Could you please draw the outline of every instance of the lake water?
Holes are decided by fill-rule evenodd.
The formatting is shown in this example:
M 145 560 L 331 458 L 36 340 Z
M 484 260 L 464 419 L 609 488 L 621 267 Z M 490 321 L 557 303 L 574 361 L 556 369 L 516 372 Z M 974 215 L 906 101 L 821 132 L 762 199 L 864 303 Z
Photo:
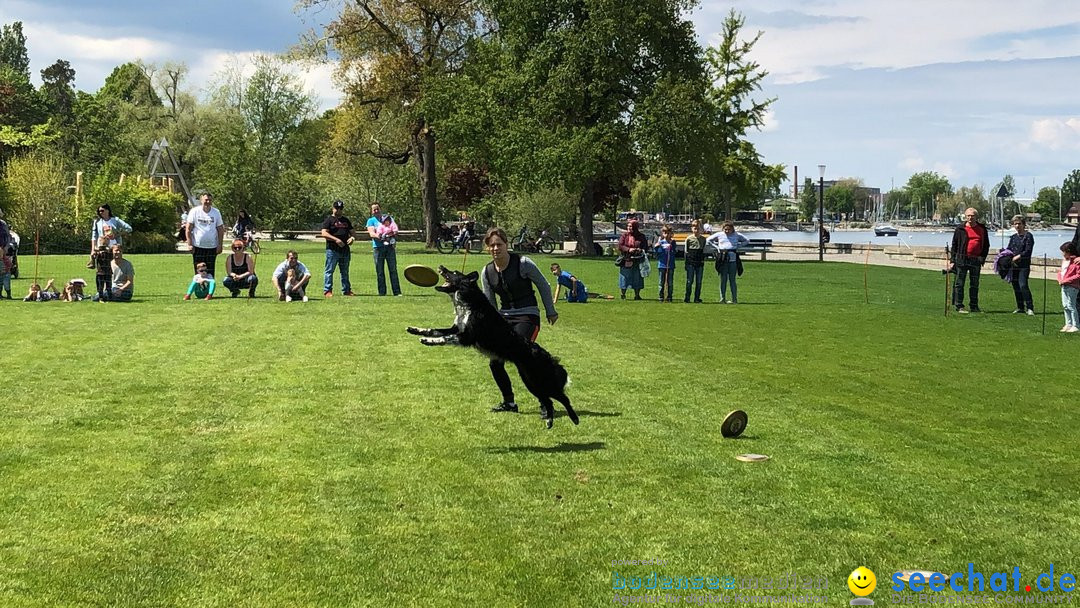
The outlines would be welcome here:
M 897 237 L 878 237 L 871 231 L 854 231 L 832 230 L 830 234 L 832 243 L 870 244 L 887 246 L 912 247 L 944 247 L 951 244 L 953 229 L 942 229 L 938 231 L 905 231 L 901 228 Z M 1061 258 L 1060 246 L 1063 242 L 1071 240 L 1074 234 L 1073 230 L 1059 231 L 1030 231 L 1035 238 L 1033 256 L 1038 257 Z M 741 231 L 747 238 L 760 239 L 771 239 L 776 242 L 816 243 L 817 232 L 787 231 L 749 231 Z M 990 234 L 990 249 L 999 249 L 1005 246 L 1013 233 L 1011 229 L 1007 235 Z

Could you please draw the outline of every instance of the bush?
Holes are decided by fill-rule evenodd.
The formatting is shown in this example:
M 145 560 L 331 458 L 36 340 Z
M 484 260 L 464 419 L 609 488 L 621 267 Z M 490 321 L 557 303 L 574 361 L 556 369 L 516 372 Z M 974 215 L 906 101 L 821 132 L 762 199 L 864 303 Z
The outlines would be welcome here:
M 94 180 L 88 196 L 89 209 L 95 209 L 104 204 L 108 204 L 114 215 L 131 225 L 134 233 L 165 234 L 175 230 L 179 215 L 178 210 L 183 208 L 183 196 L 153 187 L 148 182 L 136 183 L 129 181 L 123 184 L 113 182 L 108 175 L 104 174 Z
M 565 232 L 565 228 L 573 222 L 577 208 L 577 196 L 557 188 L 549 188 L 530 192 L 518 192 L 514 191 L 497 194 L 487 198 L 480 205 L 474 205 L 473 209 L 481 209 L 492 215 L 490 226 L 499 225 L 513 238 L 520 226 L 528 225 L 531 236 L 536 237 L 541 229 L 547 229 L 557 240 Z
M 164 235 L 156 233 L 134 232 L 124 239 L 124 251 L 127 253 L 150 254 L 159 253 L 176 253 L 176 241 L 173 235 Z

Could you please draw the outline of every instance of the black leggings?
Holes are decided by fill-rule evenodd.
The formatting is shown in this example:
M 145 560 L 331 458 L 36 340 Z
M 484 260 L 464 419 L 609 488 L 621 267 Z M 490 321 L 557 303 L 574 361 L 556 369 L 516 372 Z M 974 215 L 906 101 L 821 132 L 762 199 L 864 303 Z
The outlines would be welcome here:
M 528 341 L 534 342 L 540 328 L 540 317 L 531 315 L 506 317 L 514 332 Z M 505 369 L 504 362 L 499 360 L 490 360 L 489 365 L 493 377 L 502 395 L 503 402 L 508 403 L 514 402 L 514 394 L 510 379 Z
M 99 298 L 105 300 L 110 299 L 111 291 L 111 275 L 96 275 L 96 286 Z

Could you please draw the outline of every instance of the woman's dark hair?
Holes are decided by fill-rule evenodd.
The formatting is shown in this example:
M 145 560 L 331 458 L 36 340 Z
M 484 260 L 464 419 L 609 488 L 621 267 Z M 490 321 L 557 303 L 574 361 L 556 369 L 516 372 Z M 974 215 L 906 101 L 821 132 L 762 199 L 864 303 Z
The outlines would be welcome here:
M 1078 254 L 1076 245 L 1071 241 L 1065 241 L 1060 247 L 1060 251 L 1075 256 L 1079 255 Z
M 240 209 L 238 212 L 238 219 L 245 218 L 249 218 L 249 216 L 245 209 Z
M 99 211 L 104 210 L 109 212 L 111 218 L 112 214 L 111 208 L 109 204 L 102 204 L 98 206 Z

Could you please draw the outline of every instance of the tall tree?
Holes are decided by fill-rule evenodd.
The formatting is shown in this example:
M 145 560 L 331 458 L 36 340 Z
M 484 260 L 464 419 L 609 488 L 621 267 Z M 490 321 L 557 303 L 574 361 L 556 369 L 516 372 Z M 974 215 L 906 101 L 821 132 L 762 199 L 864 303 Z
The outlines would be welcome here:
M 1040 214 L 1044 223 L 1053 220 L 1060 222 L 1067 210 L 1064 206 L 1063 200 L 1060 196 L 1060 189 L 1055 187 L 1043 187 L 1039 191 L 1035 201 L 1032 204 L 1031 211 Z
M 616 0 L 561 0 L 539 3 L 529 0 L 494 0 L 491 15 L 499 26 L 499 36 L 477 50 L 477 60 L 461 78 L 454 78 L 453 90 L 442 90 L 446 100 L 441 107 L 457 111 L 442 131 L 459 147 L 473 146 L 473 153 L 492 167 L 499 180 L 518 188 L 560 187 L 579 194 L 577 240 L 579 251 L 592 252 L 593 217 L 645 164 L 638 152 L 661 156 L 651 166 L 682 176 L 701 163 L 701 141 L 680 137 L 688 116 L 708 117 L 701 54 L 690 21 L 683 16 L 691 6 L 690 0 L 646 0 L 629 4 Z M 679 125 L 679 130 L 657 129 L 652 121 L 668 114 L 655 108 L 681 109 L 667 124 Z M 672 136 L 672 145 L 656 145 L 657 137 L 667 130 Z M 667 100 L 674 98 L 697 107 L 684 108 Z
M 400 164 L 413 161 L 421 187 L 425 230 L 429 246 L 433 246 L 440 217 L 436 176 L 436 128 L 424 101 L 430 87 L 461 69 L 472 43 L 493 25 L 482 18 L 478 3 L 473 0 L 354 0 L 344 5 L 339 15 L 327 27 L 322 38 L 309 37 L 301 46 L 308 56 L 326 58 L 332 50 L 338 59 L 336 74 L 347 96 L 343 111 L 352 115 L 360 136 L 351 142 L 349 151 L 354 154 L 366 154 Z M 333 4 L 333 0 L 300 0 L 299 5 L 304 8 Z
M 709 96 L 716 112 L 714 143 L 718 142 L 720 147 L 720 161 L 718 167 L 719 185 L 726 210 L 725 216 L 731 219 L 735 197 L 746 196 L 768 171 L 753 146 L 746 139 L 747 131 L 762 127 L 769 107 L 776 99 L 754 100 L 750 97 L 760 90 L 762 81 L 768 73 L 755 61 L 750 58 L 750 53 L 762 34 L 760 31 L 749 40 L 739 39 L 746 20 L 732 8 L 721 26 L 721 42 L 705 50 L 705 63 L 709 80 L 713 84 Z M 773 167 L 771 173 L 782 172 L 784 167 Z
M 26 38 L 23 32 L 21 21 L 16 21 L 11 24 L 5 24 L 0 32 L 0 65 L 8 66 L 17 73 L 23 75 L 28 81 L 30 75 L 28 53 L 26 45 Z
M 932 171 L 927 171 L 914 174 L 909 179 L 905 188 L 910 197 L 911 217 L 924 217 L 928 218 L 936 207 L 938 196 L 951 194 L 953 189 L 947 178 Z
M 1067 213 L 1073 203 L 1080 203 L 1080 169 L 1073 169 L 1070 173 L 1063 181 L 1062 188 L 1062 197 L 1064 208 L 1062 213 Z
M 818 190 L 812 178 L 805 177 L 802 190 L 799 196 L 799 201 L 800 217 L 806 220 L 811 220 L 817 213 L 819 205 L 818 196 Z

